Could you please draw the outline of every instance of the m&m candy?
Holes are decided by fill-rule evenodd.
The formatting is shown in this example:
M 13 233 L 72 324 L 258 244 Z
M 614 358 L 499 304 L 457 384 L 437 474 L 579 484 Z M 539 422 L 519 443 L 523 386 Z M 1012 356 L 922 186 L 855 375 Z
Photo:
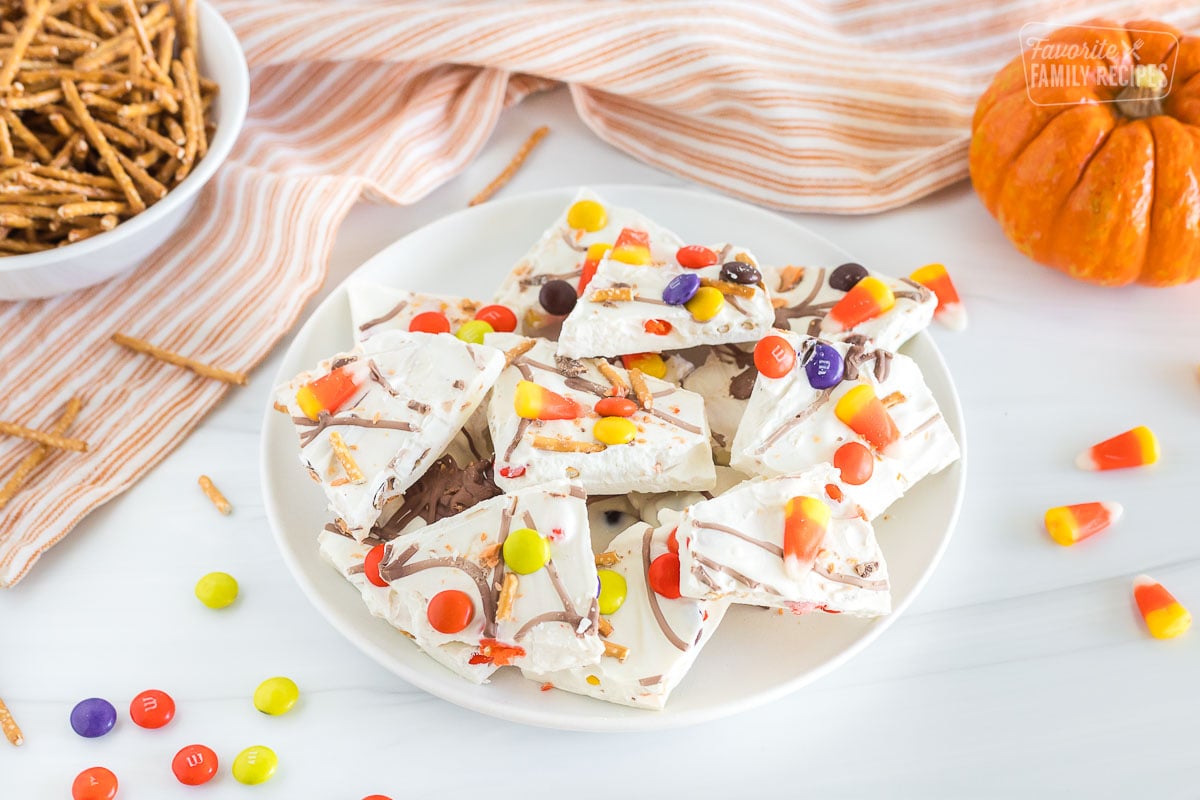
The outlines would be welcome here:
M 408 328 L 409 332 L 418 332 L 435 334 L 450 332 L 450 322 L 444 313 L 433 311 L 428 311 L 417 314 L 410 320 Z
M 1044 523 L 1047 531 L 1052 539 L 1061 545 L 1068 546 L 1100 533 L 1118 521 L 1124 511 L 1120 504 L 1111 502 L 1089 502 L 1080 504 L 1051 508 L 1045 512 Z
M 801 576 L 811 569 L 825 537 L 831 517 L 831 510 L 821 499 L 807 496 L 800 496 L 789 499 L 785 505 L 783 547 L 784 568 L 794 576 Z
M 700 245 L 688 245 L 679 249 L 676 254 L 676 261 L 683 267 L 690 269 L 698 269 L 714 265 L 718 262 L 719 255 L 711 249 Z
M 1101 471 L 1142 466 L 1156 463 L 1159 458 L 1159 447 L 1157 439 L 1151 430 L 1144 426 L 1139 426 L 1094 445 L 1079 455 L 1075 463 L 1080 469 Z
M 174 717 L 176 708 L 173 699 L 167 694 L 159 690 L 148 690 L 140 693 L 130 702 L 130 717 L 135 724 L 145 729 L 159 729 L 168 724 Z
M 507 307 L 502 305 L 489 305 L 480 308 L 474 319 L 485 322 L 491 326 L 495 332 L 514 332 L 518 323 L 515 313 Z
M 667 552 L 655 558 L 648 567 L 647 575 L 650 588 L 657 594 L 668 599 L 678 599 L 681 595 L 679 586 L 680 580 L 680 561 L 677 553 Z
M 658 353 L 641 353 L 621 356 L 623 366 L 627 369 L 637 369 L 646 375 L 660 379 L 665 378 L 667 371 L 666 363 Z
M 965 329 L 967 322 L 966 312 L 960 300 L 957 290 L 943 264 L 935 263 L 919 268 L 910 274 L 910 279 L 932 291 L 937 299 L 934 318 L 951 329 L 959 331 Z
M 643 324 L 643 329 L 647 334 L 665 336 L 670 334 L 673 329 L 672 324 L 668 321 L 660 319 L 648 319 Z
M 449 635 L 460 632 L 468 626 L 474 617 L 474 602 L 469 595 L 459 590 L 444 590 L 433 596 L 427 607 L 427 619 L 432 627 L 439 632 Z
M 808 353 L 804 367 L 810 384 L 813 388 L 821 390 L 830 389 L 836 386 L 842 381 L 844 370 L 843 358 L 837 349 L 823 342 L 817 342 Z
M 892 418 L 871 387 L 866 384 L 859 384 L 851 389 L 838 400 L 834 410 L 836 417 L 861 436 L 875 449 L 882 450 L 900 438 L 900 434 Z
M 603 417 L 593 425 L 593 434 L 596 439 L 604 444 L 613 446 L 627 444 L 633 441 L 637 433 L 637 428 L 635 424 L 623 416 L 613 416 L 611 417 Z
M 213 609 L 222 609 L 232 604 L 238 597 L 239 589 L 237 581 L 229 574 L 222 572 L 213 572 L 205 575 L 197 583 L 194 590 L 197 598 L 207 607 Z
M 211 780 L 216 774 L 219 768 L 218 759 L 214 751 L 204 745 L 194 744 L 183 747 L 172 760 L 172 771 L 179 782 L 185 785 L 194 786 L 201 785 Z
M 485 335 L 495 331 L 488 322 L 479 319 L 475 319 L 464 323 L 455 334 L 458 339 L 470 344 L 483 344 Z
M 720 273 L 721 279 L 727 282 L 745 285 L 751 285 L 758 284 L 762 279 L 761 273 L 754 265 L 741 261 L 731 261 L 723 264 Z
M 304 385 L 296 392 L 296 401 L 302 412 L 313 421 L 317 421 L 321 412 L 334 413 L 357 393 L 359 386 L 354 373 L 346 367 L 339 367 L 331 372 Z
M 515 413 L 523 419 L 554 420 L 575 419 L 582 415 L 582 409 L 575 401 L 558 394 L 532 381 L 520 380 L 515 388 L 513 404 Z
M 594 232 L 603 228 L 607 223 L 607 216 L 605 208 L 601 203 L 593 200 L 581 200 L 573 204 L 568 210 L 566 219 L 569 227 L 576 229 L 581 229 L 588 232 Z
M 391 798 L 381 795 L 369 795 L 371 796 L 364 797 L 363 800 L 391 800 Z
M 542 285 L 538 296 L 539 302 L 548 313 L 559 316 L 565 316 L 573 310 L 578 300 L 578 296 L 575 289 L 570 284 L 563 280 L 551 280 Z
M 631 416 L 636 412 L 638 407 L 635 402 L 624 397 L 607 397 L 599 400 L 594 407 L 594 411 L 601 416 L 608 416 L 627 417 Z
M 89 698 L 79 702 L 73 709 L 70 715 L 70 723 L 72 728 L 79 736 L 87 738 L 97 738 L 103 736 L 112 730 L 116 722 L 117 714 L 114 706 L 109 702 L 101 698 Z
M 753 357 L 755 366 L 759 373 L 769 378 L 774 379 L 780 378 L 788 374 L 794 368 L 796 361 L 796 352 L 787 339 L 779 336 L 771 335 L 763 338 L 756 344 Z
M 627 593 L 627 583 L 623 575 L 613 570 L 600 568 L 597 572 L 600 588 L 598 598 L 598 605 L 599 613 L 606 615 L 615 613 L 624 604 Z
M 874 276 L 867 276 L 854 285 L 830 310 L 826 317 L 826 322 L 834 332 L 839 332 L 849 330 L 866 321 L 877 317 L 889 311 L 895 304 L 895 297 L 889 286 Z
M 666 303 L 672 305 L 683 305 L 689 301 L 701 287 L 700 277 L 694 273 L 682 273 L 672 278 L 667 284 L 662 293 L 662 300 Z
M 245 749 L 236 756 L 232 766 L 232 773 L 234 778 L 241 783 L 248 785 L 254 785 L 261 784 L 269 780 L 274 774 L 278 765 L 278 759 L 275 753 L 268 747 L 257 745 Z
M 684 305 L 695 320 L 699 322 L 705 322 L 717 316 L 725 305 L 724 296 L 719 289 L 709 286 L 702 286 L 696 292 Z
M 643 266 L 651 263 L 651 256 L 648 233 L 634 229 L 625 228 L 620 233 L 608 255 L 613 260 L 630 265 Z
M 868 276 L 868 270 L 860 264 L 851 262 L 837 266 L 830 274 L 828 281 L 831 288 L 843 292 L 848 292 L 864 278 Z
M 389 586 L 389 584 L 381 575 L 380 570 L 380 566 L 386 551 L 386 544 L 375 545 L 364 557 L 364 565 L 363 574 L 372 585 L 382 588 Z
M 502 552 L 505 563 L 513 572 L 523 575 L 534 573 L 541 569 L 550 560 L 550 548 L 548 540 L 537 531 L 530 528 L 520 528 L 510 533 L 502 545 Z
M 1141 575 L 1134 579 L 1134 598 L 1148 630 L 1153 637 L 1161 639 L 1174 638 L 1183 634 L 1189 629 L 1192 621 L 1190 613 L 1159 583 L 1146 575 Z
M 256 689 L 253 695 L 253 704 L 258 711 L 273 716 L 277 716 L 288 713 L 299 699 L 299 690 L 295 682 L 290 678 L 279 676 L 262 681 Z
M 72 784 L 72 800 L 113 800 L 116 796 L 118 788 L 118 782 L 114 773 L 104 767 L 96 766 L 84 770 L 77 775 Z
M 853 441 L 842 445 L 834 452 L 833 466 L 840 471 L 841 480 L 845 483 L 851 485 L 861 485 L 869 481 L 873 474 L 874 464 L 874 457 L 870 450 L 859 442 Z

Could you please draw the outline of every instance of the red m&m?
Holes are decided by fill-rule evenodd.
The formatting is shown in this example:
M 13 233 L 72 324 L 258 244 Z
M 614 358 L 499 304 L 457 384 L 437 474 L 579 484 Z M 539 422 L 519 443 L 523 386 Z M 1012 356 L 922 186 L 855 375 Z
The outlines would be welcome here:
M 434 629 L 445 634 L 455 634 L 466 628 L 474 617 L 474 603 L 470 596 L 459 590 L 443 590 L 431 599 L 427 608 L 427 619 Z
M 157 690 L 148 690 L 138 694 L 130 703 L 130 717 L 135 724 L 143 728 L 152 729 L 162 728 L 172 720 L 176 710 L 174 700 L 164 692 Z
M 791 344 L 783 337 L 771 335 L 761 339 L 755 347 L 754 354 L 754 365 L 762 375 L 773 379 L 780 378 L 786 375 L 794 368 L 796 361 L 796 353 Z
M 379 587 L 386 587 L 390 584 L 383 579 L 380 573 L 380 565 L 385 553 L 385 544 L 380 544 L 373 547 L 367 554 L 364 559 L 364 575 L 372 585 Z
M 219 766 L 217 757 L 214 751 L 204 745 L 194 744 L 183 747 L 175 756 L 172 762 L 172 771 L 180 783 L 191 786 L 201 785 L 211 780 L 217 773 Z
M 859 442 L 851 441 L 840 446 L 834 454 L 833 464 L 840 472 L 841 480 L 850 485 L 861 485 L 867 482 L 873 476 L 874 456 L 868 448 Z
M 118 783 L 116 776 L 109 769 L 97 766 L 86 769 L 77 775 L 72 784 L 72 800 L 111 800 L 117 795 Z
M 512 310 L 502 305 L 489 305 L 479 309 L 474 319 L 486 322 L 497 332 L 514 332 L 517 326 L 517 318 Z
M 672 551 L 661 555 L 654 559 L 649 566 L 647 575 L 650 588 L 659 595 L 668 599 L 678 599 L 681 595 L 679 586 L 680 582 L 680 563 L 679 556 Z
M 409 332 L 435 333 L 448 333 L 451 327 L 448 319 L 444 313 L 433 311 L 428 311 L 416 315 L 409 321 Z
M 679 249 L 676 254 L 676 261 L 682 266 L 689 269 L 698 269 L 715 265 L 719 258 L 718 254 L 709 248 L 698 245 L 688 245 Z
M 594 411 L 602 417 L 608 416 L 625 417 L 631 416 L 636 412 L 638 407 L 635 402 L 624 397 L 607 397 L 599 400 L 594 407 Z

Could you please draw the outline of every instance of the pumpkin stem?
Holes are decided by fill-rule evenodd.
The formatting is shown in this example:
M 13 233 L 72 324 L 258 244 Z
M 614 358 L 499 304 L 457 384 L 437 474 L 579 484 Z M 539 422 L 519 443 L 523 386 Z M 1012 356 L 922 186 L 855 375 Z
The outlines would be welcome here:
M 1137 65 L 1134 70 L 1134 83 L 1123 88 L 1115 100 L 1121 112 L 1128 118 L 1139 119 L 1164 114 L 1162 90 L 1167 81 L 1165 73 L 1159 65 Z

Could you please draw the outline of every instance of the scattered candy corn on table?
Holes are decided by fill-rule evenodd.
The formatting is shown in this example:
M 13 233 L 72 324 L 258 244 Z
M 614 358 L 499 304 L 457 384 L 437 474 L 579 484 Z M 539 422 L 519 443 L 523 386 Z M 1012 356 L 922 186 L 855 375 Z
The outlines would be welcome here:
M 525 728 L 459 709 L 404 684 L 352 648 L 313 611 L 284 567 L 266 528 L 257 480 L 258 429 L 279 356 L 270 360 L 145 481 L 85 522 L 16 589 L 0 594 L 0 692 L 26 736 L 21 749 L 0 741 L 0 798 L 66 798 L 82 770 L 103 766 L 119 781 L 118 798 L 340 798 L 505 795 L 514 780 L 530 798 L 584 797 L 623 791 L 631 796 L 741 796 L 749 780 L 765 790 L 793 783 L 799 769 L 812 796 L 1191 796 L 1199 735 L 1193 720 L 1200 663 L 1200 630 L 1161 640 L 1179 624 L 1175 603 L 1200 608 L 1200 545 L 1188 506 L 1200 476 L 1198 286 L 1168 291 L 1093 289 L 1029 264 L 1014 253 L 964 184 L 904 210 L 869 218 L 804 217 L 802 223 L 848 248 L 865 265 L 900 274 L 930 262 L 948 264 L 971 320 L 965 333 L 932 329 L 956 379 L 971 431 L 968 491 L 957 533 L 937 573 L 908 613 L 857 659 L 799 693 L 722 722 L 655 734 L 579 735 Z M 668 178 L 608 149 L 581 128 L 562 92 L 525 102 L 505 118 L 497 137 L 464 175 L 412 209 L 365 208 L 354 211 L 334 252 L 329 287 L 397 235 L 457 210 L 497 172 L 532 128 L 548 123 L 553 131 L 502 194 L 572 184 L 619 182 L 676 185 Z M 1162 457 L 1153 467 L 1094 473 L 1074 464 L 1084 449 L 1142 424 L 1155 432 Z M 94 739 L 72 731 L 72 710 L 95 697 L 117 712 L 111 730 Z M 169 694 L 175 711 L 162 727 L 143 727 L 131 717 L 131 701 L 149 688 Z M 237 581 L 236 597 L 225 608 L 209 608 L 197 598 L 198 581 L 210 573 L 227 573 Z M 199 474 L 209 475 L 234 507 L 227 518 L 195 487 Z M 108 708 L 91 702 L 81 725 L 108 725 Z M 201 592 L 216 606 L 230 598 L 223 579 Z M 517 766 L 500 782 L 484 761 Z M 1135 579 L 1144 572 L 1167 591 L 1143 583 L 1134 602 Z M 1054 538 L 1045 529 L 1048 509 L 1072 507 L 1055 515 Z M 1138 437 L 1116 455 L 1146 452 Z M 178 770 L 203 785 L 182 786 Z M 144 718 L 159 722 L 161 700 Z

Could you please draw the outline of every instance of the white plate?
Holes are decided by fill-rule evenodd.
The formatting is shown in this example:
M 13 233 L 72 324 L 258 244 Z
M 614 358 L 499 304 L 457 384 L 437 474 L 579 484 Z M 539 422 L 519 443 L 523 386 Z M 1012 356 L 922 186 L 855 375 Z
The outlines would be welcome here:
M 832 671 L 863 649 L 905 611 L 934 570 L 952 534 L 964 491 L 966 446 L 961 409 L 951 376 L 930 335 L 922 332 L 902 350 L 919 364 L 963 450 L 965 459 L 920 484 L 875 525 L 889 565 L 895 613 L 873 621 L 823 614 L 796 617 L 735 605 L 663 712 L 632 709 L 558 691 L 544 692 L 513 670 L 500 670 L 489 684 L 476 687 L 435 663 L 392 627 L 368 613 L 357 591 L 319 557 L 315 536 L 328 519 L 323 496 L 299 464 L 295 432 L 286 419 L 268 406 L 264 425 L 261 468 L 267 513 L 283 556 L 304 592 L 333 626 L 364 652 L 412 684 L 455 704 L 512 721 L 563 729 L 602 731 L 648 730 L 693 724 L 732 714 L 782 697 Z M 450 215 L 400 239 L 357 269 L 347 281 L 371 281 L 419 291 L 472 296 L 484 300 L 576 192 L 566 188 L 494 201 Z M 836 264 L 852 259 L 843 250 L 794 223 L 762 209 L 709 194 L 655 187 L 601 186 L 596 190 L 616 204 L 634 207 L 691 241 L 735 240 L 746 244 L 766 263 Z M 344 283 L 322 303 L 292 341 L 276 380 L 280 385 L 325 357 L 352 346 L 352 329 Z

